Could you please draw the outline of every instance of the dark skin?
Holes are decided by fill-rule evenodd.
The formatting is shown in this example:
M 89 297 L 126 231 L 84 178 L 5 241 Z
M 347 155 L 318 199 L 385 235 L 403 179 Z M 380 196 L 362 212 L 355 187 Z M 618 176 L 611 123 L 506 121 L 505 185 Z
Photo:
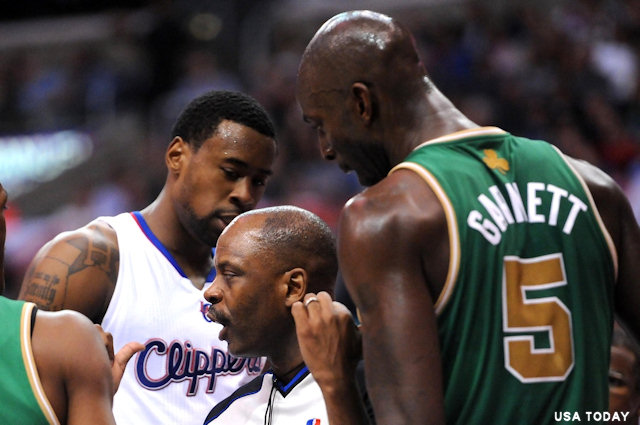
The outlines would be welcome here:
M 201 289 L 213 265 L 211 248 L 226 225 L 236 216 L 255 207 L 262 195 L 269 176 L 276 149 L 274 140 L 246 126 L 224 119 L 213 133 L 198 150 L 178 136 L 171 142 L 164 156 L 168 171 L 165 186 L 154 202 L 141 211 L 151 230 L 169 251 L 196 288 Z M 104 222 L 97 220 L 79 229 L 61 234 L 41 248 L 32 261 L 23 281 L 19 297 L 35 303 L 41 308 L 47 310 L 71 309 L 83 313 L 95 323 L 101 323 L 112 296 L 118 276 L 119 248 L 115 231 Z
M 42 387 L 57 418 L 63 424 L 116 424 L 111 410 L 113 395 L 118 387 L 128 361 L 134 354 L 144 348 L 143 344 L 131 343 L 124 346 L 114 357 L 111 336 L 103 332 L 99 326 L 93 324 L 85 317 L 73 311 L 49 312 L 38 311 L 31 338 L 33 355 Z M 6 230 L 4 215 L 8 194 L 0 184 L 0 272 L 3 271 L 4 247 Z M 0 295 L 4 288 L 4 276 L 2 272 L 0 286 Z
M 112 412 L 112 400 L 128 361 L 134 354 L 144 348 L 143 344 L 131 343 L 124 346 L 113 359 L 105 348 L 104 338 L 109 338 L 85 317 L 76 312 L 66 310 L 58 312 L 37 312 L 32 338 L 32 345 L 35 361 L 44 390 L 60 422 L 64 424 L 83 424 L 87 423 L 106 424 L 116 424 Z
M 442 375 L 435 312 L 433 307 L 446 280 L 449 264 L 449 239 L 444 212 L 436 196 L 426 183 L 413 172 L 402 170 L 387 176 L 391 168 L 402 161 L 414 148 L 425 141 L 455 132 L 478 127 L 453 106 L 449 100 L 430 83 L 417 54 L 410 34 L 387 16 L 368 12 L 347 12 L 331 19 L 317 32 L 304 53 L 298 74 L 297 95 L 306 121 L 316 128 L 323 158 L 337 162 L 344 171 L 355 170 L 361 182 L 369 187 L 346 204 L 342 213 L 338 237 L 339 263 L 346 285 L 361 315 L 363 349 L 367 382 L 378 424 L 444 424 Z M 635 258 L 640 248 L 640 232 L 626 197 L 611 178 L 598 169 L 582 161 L 567 158 L 589 187 L 618 253 L 619 268 L 615 292 L 615 311 L 636 336 L 640 336 L 640 313 L 636 307 L 640 299 L 640 288 L 635 283 L 640 267 Z M 349 406 L 338 401 L 338 408 L 348 410 Z
M 609 412 L 613 414 L 617 411 L 620 416 L 626 413 L 626 419 L 623 423 L 633 424 L 637 424 L 639 415 L 640 405 L 640 393 L 638 390 L 638 366 L 637 347 L 633 342 L 624 338 L 616 339 L 615 332 L 625 332 L 618 329 L 617 322 L 614 326 L 614 335 L 611 350 L 611 355 L 609 373 Z
M 328 290 L 333 289 L 335 273 L 328 272 L 331 267 L 336 268 L 335 257 L 332 264 L 317 253 L 300 255 L 296 251 L 301 249 L 289 241 L 287 246 L 271 247 L 267 236 L 261 235 L 260 229 L 269 225 L 266 221 L 276 213 L 263 209 L 242 216 L 232 223 L 222 234 L 216 247 L 216 277 L 213 283 L 204 293 L 205 298 L 212 304 L 208 314 L 211 319 L 225 326 L 219 337 L 227 341 L 229 350 L 232 354 L 245 357 L 266 356 L 276 376 L 286 382 L 292 378 L 300 369 L 303 361 L 296 335 L 296 327 L 292 314 L 296 317 L 296 309 L 305 308 L 301 303 L 307 292 L 313 288 Z M 287 223 L 296 223 L 298 228 L 311 227 L 304 219 L 304 215 L 285 212 Z M 296 237 L 315 241 L 313 233 L 309 232 Z
M 300 369 L 302 359 L 295 335 L 294 323 L 290 316 L 291 305 L 303 298 L 307 287 L 307 272 L 301 267 L 292 267 L 282 273 L 282 263 L 275 263 L 271 255 L 261 250 L 255 242 L 256 233 L 259 228 L 264 225 L 265 215 L 253 214 L 238 220 L 226 230 L 220 238 L 216 247 L 216 277 L 213 283 L 204 293 L 205 298 L 212 304 L 209 314 L 210 318 L 226 326 L 219 337 L 228 341 L 230 353 L 243 357 L 266 356 L 276 376 L 286 382 L 292 378 Z
M 284 383 L 288 382 L 301 370 L 303 358 L 319 362 L 319 367 L 327 364 L 324 359 L 309 356 L 307 351 L 316 351 L 298 341 L 330 334 L 325 331 L 330 327 L 347 336 L 339 340 L 340 346 L 335 345 L 322 352 L 340 362 L 328 373 L 324 373 L 314 364 L 307 364 L 318 382 L 327 403 L 332 403 L 336 400 L 348 400 L 354 411 L 344 411 L 328 407 L 330 423 L 358 425 L 366 423 L 356 383 L 354 370 L 360 355 L 360 345 L 356 342 L 343 347 L 341 342 L 354 340 L 356 332 L 349 310 L 339 302 L 334 302 L 327 291 L 333 288 L 336 265 L 335 260 L 326 260 L 329 255 L 314 253 L 296 254 L 295 242 L 274 249 L 259 231 L 273 212 L 258 209 L 255 213 L 243 215 L 226 229 L 219 239 L 216 249 L 216 279 L 205 292 L 205 297 L 212 305 L 208 314 L 211 319 L 224 325 L 219 338 L 227 340 L 230 353 L 241 356 L 266 356 L 276 377 Z M 296 223 L 300 228 L 313 227 L 297 214 L 289 214 L 286 223 Z M 312 232 L 296 236 L 316 243 Z M 324 290 L 316 296 L 309 290 Z M 340 385 L 334 385 L 336 376 Z M 318 300 L 309 302 L 313 297 Z

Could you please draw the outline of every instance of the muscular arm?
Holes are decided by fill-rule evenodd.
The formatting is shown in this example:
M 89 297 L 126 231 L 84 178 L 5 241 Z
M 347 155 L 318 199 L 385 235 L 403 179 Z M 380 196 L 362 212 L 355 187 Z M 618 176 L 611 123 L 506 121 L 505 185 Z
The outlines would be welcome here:
M 343 212 L 339 229 L 338 246 L 340 265 L 348 289 L 361 315 L 364 360 L 367 385 L 378 424 L 444 424 L 441 366 L 435 311 L 432 305 L 443 282 L 448 260 L 448 252 L 443 256 L 441 248 L 449 245 L 446 241 L 446 227 L 442 212 L 433 194 L 424 183 L 408 172 L 393 173 L 382 183 L 369 189 L 348 203 Z M 432 270 L 424 260 L 431 255 Z M 433 283 L 437 278 L 443 281 Z
M 114 290 L 119 266 L 119 253 L 115 232 L 106 224 L 97 221 L 75 231 L 62 233 L 42 247 L 32 261 L 22 283 L 19 298 L 36 303 L 40 309 L 53 311 L 67 309 L 78 311 L 84 314 L 96 323 L 100 323 L 105 313 Z
M 75 312 L 69 311 L 53 313 L 38 311 L 32 338 L 34 356 L 44 390 L 61 423 L 73 424 L 116 424 L 112 412 L 112 401 L 114 386 L 109 358 L 101 336 L 92 323 L 85 317 Z
M 636 338 L 640 341 L 640 285 L 640 229 L 631 209 L 629 202 L 620 187 L 605 173 L 588 163 L 570 158 L 569 161 L 585 180 L 593 196 L 602 218 L 614 242 L 618 256 L 618 278 L 616 284 L 614 298 L 616 314 L 625 327 L 631 331 Z

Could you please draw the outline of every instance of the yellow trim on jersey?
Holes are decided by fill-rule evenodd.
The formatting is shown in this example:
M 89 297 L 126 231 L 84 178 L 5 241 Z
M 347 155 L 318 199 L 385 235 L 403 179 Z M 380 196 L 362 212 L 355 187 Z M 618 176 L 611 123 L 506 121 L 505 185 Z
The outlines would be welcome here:
M 607 244 L 613 261 L 614 271 L 614 278 L 617 282 L 618 272 L 618 259 L 617 250 L 608 230 L 603 221 L 588 186 L 582 177 L 559 149 L 552 145 L 559 155 L 576 177 L 581 184 L 587 196 L 592 208 L 592 210 Z
M 32 314 L 35 304 L 26 301 L 21 312 L 20 336 L 22 356 L 26 371 L 33 393 L 37 401 L 44 416 L 51 425 L 61 425 L 45 393 L 40 380 L 32 350 L 31 339 L 31 320 Z
M 416 150 L 426 145 L 440 143 L 449 142 L 465 138 L 480 136 L 506 134 L 505 131 L 497 127 L 487 126 L 489 127 L 480 127 L 462 130 L 432 139 L 424 142 L 416 147 L 414 150 Z
M 451 202 L 443 189 L 435 177 L 428 171 L 419 165 L 411 162 L 403 162 L 394 167 L 390 172 L 391 173 L 399 169 L 406 169 L 414 171 L 427 183 L 437 196 L 445 212 L 449 236 L 450 248 L 450 257 L 446 280 L 441 292 L 438 298 L 434 304 L 436 314 L 440 313 L 446 304 L 450 297 L 458 275 L 460 262 L 460 250 L 459 235 L 455 211 Z

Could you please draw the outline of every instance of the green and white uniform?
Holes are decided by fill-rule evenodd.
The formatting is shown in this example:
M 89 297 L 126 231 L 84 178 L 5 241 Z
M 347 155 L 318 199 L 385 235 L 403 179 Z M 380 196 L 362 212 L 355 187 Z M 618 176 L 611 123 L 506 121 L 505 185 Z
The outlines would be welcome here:
M 581 422 L 588 422 L 589 412 L 606 412 L 608 408 L 608 372 L 613 309 L 612 293 L 617 271 L 617 257 L 612 241 L 602 222 L 587 186 L 558 150 L 548 143 L 512 136 L 494 126 L 463 131 L 429 141 L 418 147 L 397 168 L 413 170 L 424 179 L 439 198 L 447 218 L 451 251 L 447 281 L 435 305 L 441 346 L 447 424 L 471 425 L 532 424 L 538 425 L 563 423 L 565 412 L 580 415 Z
M 36 367 L 31 344 L 31 331 L 36 309 L 35 304 L 27 302 L 13 300 L 0 296 L 0 424 L 22 425 L 59 424 L 58 420 L 43 390 Z

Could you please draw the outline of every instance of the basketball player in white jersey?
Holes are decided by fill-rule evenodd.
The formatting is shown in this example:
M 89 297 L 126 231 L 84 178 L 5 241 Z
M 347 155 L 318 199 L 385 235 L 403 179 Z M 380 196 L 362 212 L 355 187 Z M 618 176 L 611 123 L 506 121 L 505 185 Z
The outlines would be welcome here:
M 84 424 L 107 425 L 116 424 L 112 412 L 112 400 L 128 361 L 134 353 L 144 348 L 139 343 L 130 342 L 114 356 L 109 335 L 102 332 L 85 317 L 79 313 L 70 311 L 52 312 L 40 312 L 33 303 L 10 299 L 2 296 L 4 289 L 4 252 L 6 229 L 4 212 L 7 207 L 8 194 L 0 182 L 0 324 L 0 350 L 2 354 L 0 364 L 0 424 L 58 424 L 65 425 Z
M 241 385 L 259 374 L 263 366 L 262 359 L 239 359 L 228 354 L 226 343 L 216 339 L 220 325 L 212 323 L 206 315 L 208 307 L 201 295 L 215 277 L 213 249 L 222 230 L 236 216 L 255 207 L 264 191 L 276 152 L 274 128 L 264 109 L 251 97 L 239 93 L 222 91 L 208 93 L 192 101 L 181 114 L 175 124 L 165 158 L 168 171 L 165 186 L 154 202 L 139 212 L 124 213 L 114 217 L 100 217 L 82 228 L 58 235 L 37 253 L 23 281 L 20 298 L 32 301 L 45 310 L 72 309 L 83 313 L 113 335 L 115 351 L 131 340 L 141 342 L 146 346 L 129 364 L 114 400 L 114 414 L 119 424 L 179 424 L 200 423 L 212 406 Z

